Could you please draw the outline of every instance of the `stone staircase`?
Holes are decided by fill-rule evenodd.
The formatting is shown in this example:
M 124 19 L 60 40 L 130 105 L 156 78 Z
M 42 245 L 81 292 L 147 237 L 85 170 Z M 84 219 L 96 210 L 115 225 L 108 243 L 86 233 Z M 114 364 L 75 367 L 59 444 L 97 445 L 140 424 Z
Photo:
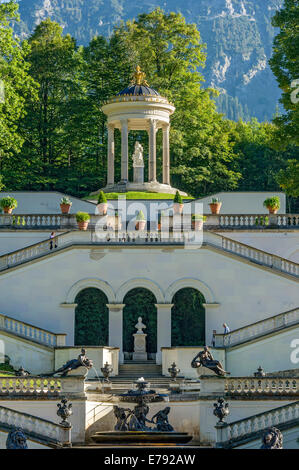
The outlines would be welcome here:
M 187 243 L 193 243 L 194 233 L 192 231 L 182 234 L 170 233 L 168 237 L 164 237 L 160 232 L 152 232 L 141 234 L 138 232 L 117 232 L 113 238 L 111 232 L 104 232 L 104 236 L 101 242 L 92 230 L 86 231 L 73 230 L 61 234 L 55 238 L 56 249 L 51 249 L 49 240 L 43 241 L 16 251 L 0 256 L 0 273 L 7 270 L 46 256 L 52 255 L 62 250 L 69 249 L 79 246 L 137 245 L 135 246 L 152 245 L 162 246 L 164 245 L 183 246 Z M 299 264 L 291 261 L 244 244 L 223 236 L 212 232 L 204 232 L 203 242 L 202 247 L 215 250 L 221 253 L 228 253 L 240 260 L 244 259 L 258 266 L 269 269 L 279 275 L 287 275 L 298 281 L 299 275 Z

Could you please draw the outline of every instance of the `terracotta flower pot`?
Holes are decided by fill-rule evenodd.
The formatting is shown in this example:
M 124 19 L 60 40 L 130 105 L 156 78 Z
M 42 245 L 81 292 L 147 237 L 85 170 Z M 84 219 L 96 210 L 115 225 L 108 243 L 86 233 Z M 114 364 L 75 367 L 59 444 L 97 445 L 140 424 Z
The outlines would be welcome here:
M 88 227 L 89 223 L 88 221 L 84 221 L 80 222 L 77 222 L 79 230 L 83 230 L 86 231 Z
M 222 207 L 222 202 L 218 202 L 216 203 L 211 203 L 209 204 L 211 211 L 212 214 L 215 215 L 219 214 L 220 213 L 221 205 Z
M 142 221 L 138 221 L 136 224 L 136 230 L 144 231 L 142 230 L 144 230 L 146 225 L 146 221 L 144 220 L 140 220 Z
M 62 214 L 69 214 L 71 206 L 70 204 L 60 204 L 60 206 Z
M 278 210 L 279 209 L 275 209 L 273 208 L 267 207 L 267 208 L 269 212 L 269 214 L 277 214 Z
M 5 214 L 12 214 L 13 209 L 8 207 L 4 207 L 3 210 Z
M 174 214 L 182 214 L 184 205 L 185 204 L 175 203 L 173 205 Z
M 202 230 L 203 226 L 203 220 L 195 220 L 194 223 L 194 230 L 197 231 L 198 231 Z
M 108 203 L 101 203 L 97 205 L 97 210 L 98 208 L 99 215 L 106 215 L 107 213 Z

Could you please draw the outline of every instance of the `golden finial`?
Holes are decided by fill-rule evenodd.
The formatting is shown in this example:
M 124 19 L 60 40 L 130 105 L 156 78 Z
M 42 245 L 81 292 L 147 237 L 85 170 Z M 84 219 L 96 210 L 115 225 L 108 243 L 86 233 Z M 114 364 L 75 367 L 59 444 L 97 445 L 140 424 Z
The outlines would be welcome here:
M 141 69 L 139 65 L 136 68 L 136 70 L 133 76 L 133 84 L 137 85 L 141 86 L 139 85 L 149 86 L 146 80 L 145 79 L 146 75 L 143 71 L 142 73 Z

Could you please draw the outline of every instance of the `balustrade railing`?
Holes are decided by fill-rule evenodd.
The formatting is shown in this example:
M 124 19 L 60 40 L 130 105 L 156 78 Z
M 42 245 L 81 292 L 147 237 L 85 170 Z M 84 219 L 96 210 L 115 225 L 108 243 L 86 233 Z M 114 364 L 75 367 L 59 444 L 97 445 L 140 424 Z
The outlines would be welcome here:
M 66 232 L 58 236 L 51 240 L 47 240 L 13 252 L 0 256 L 0 271 L 53 252 L 58 249 L 74 245 L 82 245 L 95 244 L 99 245 L 120 244 L 155 244 L 185 245 L 199 247 L 206 245 L 214 246 L 242 257 L 248 259 L 253 262 L 298 277 L 299 273 L 299 266 L 298 264 L 228 238 L 212 232 L 176 231 L 171 232 L 149 231 L 130 231 L 98 230 L 92 230 L 90 231 L 74 231 Z
M 299 308 L 297 308 L 271 317 L 238 329 L 234 330 L 227 334 L 215 334 L 215 347 L 228 347 L 236 345 L 241 343 L 247 341 L 257 338 L 269 333 L 274 332 L 279 329 L 297 324 L 299 324 Z
M 0 406 L 0 426 L 4 424 L 9 427 L 22 428 L 25 433 L 27 438 L 33 438 L 38 441 L 42 440 L 46 444 L 55 444 L 61 446 L 70 438 L 70 430 L 65 429 L 60 425 L 44 419 L 25 413 L 20 412 L 4 407 Z
M 19 396 L 25 397 L 58 397 L 61 392 L 61 379 L 49 377 L 50 378 L 42 378 L 29 376 L 23 377 L 13 377 L 8 376 L 4 377 L 0 377 L 0 396 L 11 397 L 15 398 Z
M 52 347 L 65 345 L 65 340 L 66 334 L 56 334 L 44 329 L 35 326 L 22 321 L 17 320 L 2 314 L 0 314 L 0 329 L 10 332 L 27 339 Z
M 276 378 L 272 377 L 248 378 L 244 377 L 236 378 L 226 378 L 225 391 L 229 396 L 238 396 L 242 397 L 247 396 L 285 396 L 292 397 L 299 396 L 299 379 L 293 378 Z
M 299 266 L 297 263 L 287 260 L 276 255 L 273 255 L 253 247 L 225 237 L 222 237 L 222 248 L 227 251 L 238 255 L 248 259 L 253 262 L 270 268 L 274 268 L 282 272 L 296 276 L 299 276 Z
M 232 228 L 236 229 L 249 228 L 299 228 L 299 214 L 226 214 L 216 215 L 206 214 L 205 226 L 217 228 Z M 75 214 L 19 214 L 14 215 L 4 214 L 0 214 L 0 227 L 4 228 L 34 229 L 65 228 L 69 227 L 74 228 L 77 226 Z M 177 216 L 176 224 L 181 227 L 185 225 L 191 229 L 192 223 L 188 219 L 188 215 L 185 215 L 186 220 L 182 217 Z M 90 214 L 90 226 L 94 226 L 104 217 L 94 214 Z M 115 219 L 114 216 L 108 216 L 104 219 L 110 224 L 114 225 L 115 221 L 121 223 L 119 218 Z M 166 221 L 166 227 L 173 226 L 174 220 L 170 215 L 167 223 Z
M 258 228 L 269 227 L 286 228 L 299 227 L 299 214 L 275 214 L 271 215 L 257 214 L 236 214 L 230 215 L 224 214 L 219 216 L 219 223 L 220 227 L 227 228 Z
M 299 401 L 277 408 L 246 418 L 230 423 L 226 424 L 223 426 L 216 426 L 217 433 L 216 442 L 216 447 L 229 447 L 235 444 L 240 444 L 247 439 L 253 440 L 257 439 L 256 433 L 259 433 L 268 428 L 274 426 L 285 425 L 289 423 L 299 422 Z

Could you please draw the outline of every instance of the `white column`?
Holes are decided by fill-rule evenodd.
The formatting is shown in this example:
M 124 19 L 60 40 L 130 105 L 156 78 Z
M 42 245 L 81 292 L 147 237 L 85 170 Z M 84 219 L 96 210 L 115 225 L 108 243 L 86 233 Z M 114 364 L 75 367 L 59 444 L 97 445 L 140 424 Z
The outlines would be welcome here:
M 122 119 L 124 120 L 121 120 L 121 169 L 121 180 L 124 181 L 128 181 L 128 120 L 126 119 Z
M 117 347 L 120 349 L 119 354 L 119 362 L 123 364 L 123 309 L 125 306 L 125 304 L 107 304 L 109 311 L 109 346 L 113 347 Z
M 151 182 L 155 182 L 156 180 L 156 139 L 157 125 L 157 121 L 154 119 L 150 119 L 149 122 L 149 162 L 148 181 Z
M 163 126 L 163 184 L 171 185 L 170 184 L 170 149 L 169 140 L 170 128 L 170 124 L 166 124 L 164 125 Z
M 114 132 L 114 125 L 110 124 L 108 124 L 108 159 L 107 180 L 107 184 L 109 185 L 113 185 L 114 183 L 114 165 L 115 153 Z
M 157 351 L 156 360 L 157 364 L 162 364 L 162 356 L 161 347 L 171 347 L 171 310 L 174 304 L 156 304 L 157 310 Z

